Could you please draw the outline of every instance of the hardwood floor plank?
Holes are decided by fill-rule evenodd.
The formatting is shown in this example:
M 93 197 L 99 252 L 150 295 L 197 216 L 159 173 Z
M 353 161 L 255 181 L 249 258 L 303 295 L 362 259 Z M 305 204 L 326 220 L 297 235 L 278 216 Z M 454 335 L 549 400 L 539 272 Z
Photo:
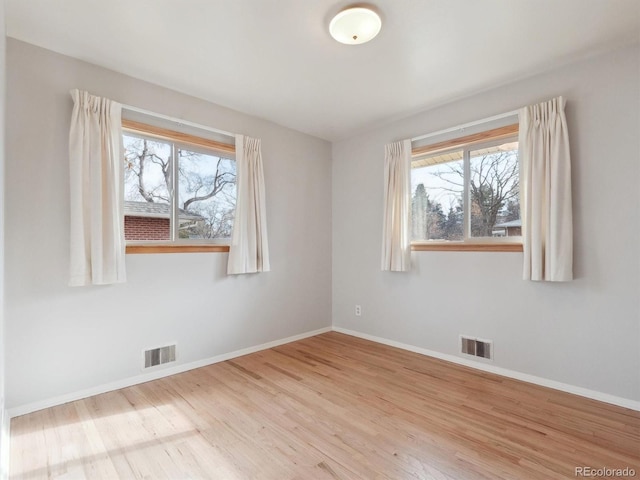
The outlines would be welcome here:
M 633 468 L 640 477 L 640 413 L 341 334 L 332 332 L 180 374 L 14 418 L 11 425 L 11 479 L 67 478 L 72 479 L 350 479 L 436 479 L 443 480 L 492 479 L 575 479 L 575 467 Z

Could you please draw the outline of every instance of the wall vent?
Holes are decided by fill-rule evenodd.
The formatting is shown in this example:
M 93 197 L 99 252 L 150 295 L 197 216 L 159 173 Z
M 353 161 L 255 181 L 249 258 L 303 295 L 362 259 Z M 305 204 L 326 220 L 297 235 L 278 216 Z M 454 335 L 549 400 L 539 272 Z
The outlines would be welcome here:
M 166 363 L 176 361 L 176 345 L 169 345 L 162 347 L 156 348 L 144 351 L 144 368 L 148 368 Z
M 461 347 L 461 353 L 484 358 L 488 359 L 492 359 L 492 340 L 486 340 L 460 335 Z

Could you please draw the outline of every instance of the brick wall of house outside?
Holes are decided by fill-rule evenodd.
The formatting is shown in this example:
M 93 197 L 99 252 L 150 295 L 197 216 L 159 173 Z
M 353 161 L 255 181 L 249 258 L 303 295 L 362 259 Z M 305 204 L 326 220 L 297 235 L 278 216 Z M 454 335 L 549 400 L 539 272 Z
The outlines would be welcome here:
M 170 240 L 170 222 L 168 218 L 136 217 L 137 216 L 126 216 L 125 217 L 125 240 Z

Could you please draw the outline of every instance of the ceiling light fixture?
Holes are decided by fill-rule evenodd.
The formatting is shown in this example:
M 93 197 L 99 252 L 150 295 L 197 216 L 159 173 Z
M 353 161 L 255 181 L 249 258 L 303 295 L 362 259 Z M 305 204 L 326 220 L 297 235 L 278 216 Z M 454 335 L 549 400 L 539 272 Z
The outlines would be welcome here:
M 351 7 L 343 10 L 336 15 L 330 22 L 329 29 L 331 36 L 337 41 L 344 44 L 353 45 L 365 43 L 373 39 L 379 32 L 381 28 L 381 19 L 379 15 L 370 8 L 360 7 Z

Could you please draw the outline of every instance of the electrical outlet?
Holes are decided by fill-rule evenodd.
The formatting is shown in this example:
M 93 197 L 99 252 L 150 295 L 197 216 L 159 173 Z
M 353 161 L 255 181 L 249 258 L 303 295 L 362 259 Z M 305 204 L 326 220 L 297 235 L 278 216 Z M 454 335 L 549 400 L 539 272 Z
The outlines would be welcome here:
M 362 314 L 362 309 L 361 305 L 355 305 L 355 315 L 357 316 L 361 316 Z

